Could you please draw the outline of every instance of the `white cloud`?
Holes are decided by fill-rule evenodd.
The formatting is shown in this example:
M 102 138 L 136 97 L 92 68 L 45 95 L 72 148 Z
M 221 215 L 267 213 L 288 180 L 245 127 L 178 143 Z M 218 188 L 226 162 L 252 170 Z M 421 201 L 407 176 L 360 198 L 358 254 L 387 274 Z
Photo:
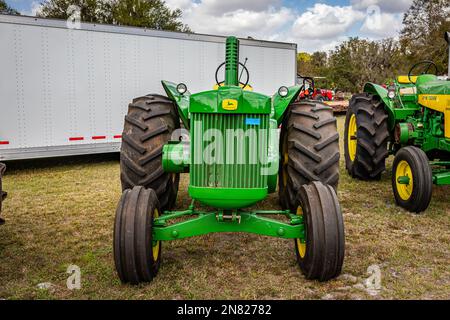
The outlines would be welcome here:
M 389 37 L 396 37 L 401 27 L 402 15 L 409 7 L 413 0 L 350 0 L 350 6 L 329 5 L 322 3 L 317 3 L 300 12 L 295 8 L 286 8 L 281 0 L 166 0 L 167 5 L 172 9 L 179 8 L 184 12 L 182 19 L 194 32 L 201 33 L 225 35 L 235 35 L 241 37 L 251 36 L 258 39 L 288 42 L 294 42 L 298 44 L 299 51 L 311 52 L 321 50 L 327 51 L 333 49 L 350 35 L 363 37 L 371 39 L 379 39 Z
M 170 8 L 180 8 L 183 12 L 183 22 L 187 24 L 194 32 L 203 33 L 225 35 L 233 34 L 242 37 L 250 36 L 260 39 L 273 39 L 281 29 L 293 21 L 294 17 L 290 9 L 278 5 L 281 1 L 259 0 L 249 0 L 245 1 L 237 0 L 222 1 L 216 0 L 204 0 L 197 2 L 186 0 L 168 0 L 166 1 Z
M 292 28 L 292 32 L 294 36 L 300 39 L 314 40 L 315 39 L 332 39 L 346 33 L 355 23 L 364 19 L 365 14 L 359 11 L 355 10 L 350 6 L 341 7 L 339 6 L 331 6 L 324 4 L 315 4 L 314 7 L 307 9 L 307 11 L 301 14 L 295 21 Z
M 279 7 L 281 4 L 281 0 L 249 0 L 245 1 L 239 0 L 203 0 L 199 1 L 185 0 L 166 0 L 166 4 L 172 9 L 179 8 L 183 10 L 192 7 L 192 4 L 197 3 L 204 11 L 209 13 L 213 15 L 219 15 L 225 13 L 231 12 L 239 9 L 251 11 L 265 11 L 269 7 Z
M 365 21 L 360 30 L 362 36 L 366 36 L 373 39 L 377 39 L 389 37 L 397 37 L 402 27 L 402 20 L 403 18 L 401 14 L 375 13 L 368 16 Z
M 402 13 L 406 11 L 412 4 L 413 0 L 351 0 L 351 4 L 355 10 L 363 10 L 368 8 L 372 6 L 378 6 L 382 13 Z

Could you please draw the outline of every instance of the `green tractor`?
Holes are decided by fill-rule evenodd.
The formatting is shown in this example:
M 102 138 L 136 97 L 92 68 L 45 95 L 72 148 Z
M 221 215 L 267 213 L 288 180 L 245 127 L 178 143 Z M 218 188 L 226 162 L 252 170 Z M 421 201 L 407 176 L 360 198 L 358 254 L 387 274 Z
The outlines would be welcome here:
M 116 269 L 121 282 L 135 284 L 151 281 L 157 274 L 161 260 L 162 242 L 219 232 L 244 232 L 293 240 L 299 265 L 306 278 L 325 281 L 340 275 L 344 257 L 344 225 L 336 190 L 339 178 L 339 149 L 336 122 L 331 108 L 318 102 L 307 100 L 294 102 L 301 91 L 301 86 L 281 87 L 273 97 L 254 92 L 249 83 L 249 72 L 245 64 L 239 62 L 239 40 L 233 36 L 226 39 L 225 62 L 217 68 L 215 89 L 191 95 L 185 84 L 161 81 L 167 96 L 149 95 L 133 99 L 125 119 L 121 151 L 121 178 L 123 193 L 117 208 L 114 231 L 114 256 Z M 189 173 L 189 194 L 192 199 L 191 205 L 184 210 L 174 211 L 181 173 Z M 283 210 L 254 210 L 248 209 L 277 190 L 277 180 L 279 185 L 279 198 Z M 219 81 L 220 67 L 224 67 L 224 81 Z M 281 125 L 281 136 L 277 131 Z
M 387 88 L 368 82 L 364 88 L 364 93 L 355 95 L 351 99 L 345 122 L 345 155 L 346 169 L 351 176 L 363 180 L 379 180 L 385 168 L 386 158 L 390 155 L 395 155 L 392 171 L 392 185 L 396 203 L 410 212 L 419 213 L 426 210 L 431 201 L 433 185 L 450 185 L 450 78 L 439 80 L 437 76 L 439 70 L 433 61 L 421 61 L 412 67 L 407 76 L 399 76 L 393 84 Z M 419 76 L 413 74 L 421 67 L 423 71 Z M 449 44 L 449 32 L 444 36 Z

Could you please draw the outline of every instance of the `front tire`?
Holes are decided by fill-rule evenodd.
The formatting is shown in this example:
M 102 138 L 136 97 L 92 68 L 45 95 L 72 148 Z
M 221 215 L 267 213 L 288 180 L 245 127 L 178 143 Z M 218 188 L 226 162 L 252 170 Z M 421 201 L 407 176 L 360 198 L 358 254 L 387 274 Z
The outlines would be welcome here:
M 387 144 L 389 139 L 388 122 L 388 116 L 384 108 L 384 104 L 379 97 L 371 94 L 364 93 L 362 94 L 354 95 L 351 100 L 347 112 L 345 124 L 345 132 L 344 145 L 346 168 L 349 174 L 353 177 L 362 180 L 379 180 L 383 171 L 385 170 L 385 161 L 388 156 Z
M 132 190 L 128 189 L 124 191 L 118 205 L 116 212 L 114 232 L 114 241 L 113 246 L 115 266 L 120 279 L 122 283 L 130 283 L 135 285 L 144 282 L 150 282 L 157 274 L 160 265 L 161 257 L 161 245 L 160 241 L 153 241 L 153 221 L 161 212 L 158 199 L 155 192 L 151 189 L 146 189 L 141 186 L 136 186 Z
M 120 157 L 121 178 L 122 190 L 131 189 L 135 186 L 142 186 L 155 190 L 163 210 L 171 209 L 175 203 L 177 195 L 180 176 L 177 174 L 164 173 L 162 166 L 162 148 L 171 138 L 173 132 L 180 127 L 180 123 L 177 111 L 175 105 L 169 98 L 158 95 L 148 95 L 133 100 L 129 107 L 125 120 Z
M 401 207 L 411 212 L 418 213 L 425 211 L 431 202 L 433 181 L 432 172 L 430 167 L 428 158 L 422 150 L 416 147 L 411 146 L 400 149 L 396 156 L 393 164 L 392 181 L 392 185 L 395 199 L 397 204 Z
M 302 186 L 297 196 L 297 215 L 302 215 L 305 227 L 306 241 L 302 242 L 299 238 L 295 240 L 295 249 L 299 266 L 307 279 L 316 279 L 320 281 L 326 281 L 336 277 L 341 273 L 345 251 L 345 240 L 343 219 L 340 207 L 335 191 L 331 186 L 325 185 L 320 182 L 312 182 L 311 184 Z
M 296 210 L 296 197 L 300 187 L 313 181 L 319 181 L 332 186 L 336 191 L 339 180 L 339 135 L 337 131 L 336 120 L 333 114 L 333 109 L 318 101 L 302 101 L 291 103 L 283 122 L 280 137 L 280 149 L 281 157 L 279 173 L 279 197 L 281 206 L 285 209 Z

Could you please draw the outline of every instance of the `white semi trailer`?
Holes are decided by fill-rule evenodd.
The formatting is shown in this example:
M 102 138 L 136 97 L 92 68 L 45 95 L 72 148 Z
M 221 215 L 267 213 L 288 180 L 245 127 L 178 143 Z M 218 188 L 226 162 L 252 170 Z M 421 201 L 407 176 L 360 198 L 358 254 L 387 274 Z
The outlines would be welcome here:
M 160 80 L 179 81 L 185 83 L 191 92 L 202 91 L 213 87 L 215 70 L 224 59 L 225 37 L 162 31 L 137 28 L 82 23 L 77 29 L 69 28 L 66 21 L 0 14 L 0 160 L 10 160 L 114 152 L 120 149 L 123 119 L 132 98 L 151 93 L 164 93 Z M 250 83 L 256 91 L 271 95 L 275 93 L 280 85 L 294 85 L 296 78 L 296 58 L 297 48 L 294 44 L 242 39 L 240 55 L 242 59 L 248 58 L 247 66 L 250 71 Z

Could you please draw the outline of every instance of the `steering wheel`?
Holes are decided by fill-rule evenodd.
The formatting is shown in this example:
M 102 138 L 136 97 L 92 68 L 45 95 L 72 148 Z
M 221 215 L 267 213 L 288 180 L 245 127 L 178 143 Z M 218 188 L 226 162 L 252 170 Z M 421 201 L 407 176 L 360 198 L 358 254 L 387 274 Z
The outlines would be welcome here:
M 423 65 L 427 65 L 427 67 L 425 71 L 421 74 L 427 74 L 431 67 L 434 67 L 434 71 L 436 71 L 432 74 L 437 75 L 438 71 L 438 69 L 436 65 L 433 61 L 428 60 L 424 60 L 415 64 L 410 70 L 408 74 L 408 79 L 412 84 L 413 82 L 411 78 L 412 74 L 412 73 L 418 66 Z
M 242 66 L 243 69 L 246 73 L 247 78 L 245 83 L 244 83 L 240 81 L 239 82 L 243 87 L 241 88 L 246 88 L 248 84 L 250 79 L 249 76 L 249 72 L 247 68 L 243 63 L 239 62 L 239 65 Z M 218 73 L 221 68 L 227 63 L 225 62 L 219 65 L 219 66 L 216 70 L 215 75 L 215 79 L 216 83 L 219 87 L 225 82 L 223 81 L 219 82 L 218 79 Z

